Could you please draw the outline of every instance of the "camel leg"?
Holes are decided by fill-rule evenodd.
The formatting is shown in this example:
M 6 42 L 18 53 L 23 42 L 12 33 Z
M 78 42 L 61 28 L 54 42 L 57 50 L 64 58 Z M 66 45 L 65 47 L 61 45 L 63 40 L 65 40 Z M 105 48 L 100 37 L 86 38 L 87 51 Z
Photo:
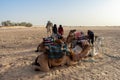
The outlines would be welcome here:
M 70 61 L 70 64 L 68 65 L 72 66 L 77 64 L 79 62 Z
M 48 65 L 48 61 L 47 57 L 44 53 L 39 56 L 38 57 L 37 64 L 38 62 L 39 66 L 38 65 L 34 67 L 35 69 L 36 71 L 36 69 L 42 71 L 46 72 L 50 70 Z
M 50 70 L 48 64 L 48 59 L 46 55 L 44 54 L 43 53 L 40 57 L 39 59 L 38 57 L 38 62 L 40 65 L 40 70 L 43 71 L 49 71 Z
M 66 57 L 64 57 L 60 59 L 49 59 L 49 64 L 50 68 L 51 66 L 55 66 L 64 65 L 65 63 L 64 58 Z
M 77 62 L 73 61 L 68 57 L 66 57 L 66 62 L 68 66 L 72 66 L 77 64 Z
M 44 65 L 42 66 L 38 66 L 34 65 L 33 67 L 35 71 L 39 71 L 48 72 L 50 70 L 49 67 L 44 67 Z
M 39 52 L 39 49 L 41 45 L 40 43 L 37 47 L 37 50 L 34 52 Z

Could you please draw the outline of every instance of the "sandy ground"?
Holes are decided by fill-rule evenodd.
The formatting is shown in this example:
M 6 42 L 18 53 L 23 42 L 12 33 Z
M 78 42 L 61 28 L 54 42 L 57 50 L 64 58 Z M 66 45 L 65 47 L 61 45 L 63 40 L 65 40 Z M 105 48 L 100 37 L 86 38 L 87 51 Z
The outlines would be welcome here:
M 120 27 L 75 27 L 64 27 L 65 31 L 65 35 L 63 36 L 67 36 L 69 30 L 72 29 L 76 29 L 79 31 L 81 30 L 85 32 L 85 34 L 87 30 L 90 29 L 94 31 L 96 35 L 101 36 L 105 38 L 103 42 L 102 50 L 100 56 L 101 57 L 95 58 L 95 61 L 85 60 L 81 61 L 81 63 L 75 66 L 66 67 L 68 66 L 60 67 L 55 67 L 50 70 L 52 71 L 47 72 L 43 72 L 39 71 L 39 72 L 34 71 L 31 67 L 31 63 L 35 60 L 36 56 L 40 54 L 41 53 L 37 53 L 33 52 L 35 51 L 37 46 L 42 40 L 42 38 L 46 36 L 46 29 L 42 27 L 40 28 L 32 27 L 34 28 L 0 28 L 0 80 L 120 80 Z

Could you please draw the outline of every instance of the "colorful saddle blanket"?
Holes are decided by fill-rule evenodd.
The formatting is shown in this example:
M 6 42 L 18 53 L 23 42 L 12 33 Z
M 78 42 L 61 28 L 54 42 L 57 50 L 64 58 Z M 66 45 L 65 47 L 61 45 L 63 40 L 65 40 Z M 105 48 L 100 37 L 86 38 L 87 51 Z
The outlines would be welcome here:
M 56 44 L 55 41 L 53 37 L 49 37 L 47 38 L 43 38 L 44 46 L 48 46 L 50 48 L 46 50 L 47 54 L 48 54 L 48 58 L 52 59 L 56 59 L 61 58 L 66 54 L 67 55 L 69 55 L 69 50 L 68 52 L 67 45 L 65 43 L 63 44 L 64 43 L 60 44 Z
M 43 42 L 45 46 L 51 45 L 54 44 L 54 38 L 50 37 L 46 38 L 43 38 Z
M 47 50 L 48 56 L 48 58 L 53 59 L 57 59 L 61 58 L 66 54 L 67 55 L 68 54 L 67 45 L 65 43 L 63 46 L 58 44 L 59 45 L 51 45 L 47 46 L 49 47 L 49 50 Z

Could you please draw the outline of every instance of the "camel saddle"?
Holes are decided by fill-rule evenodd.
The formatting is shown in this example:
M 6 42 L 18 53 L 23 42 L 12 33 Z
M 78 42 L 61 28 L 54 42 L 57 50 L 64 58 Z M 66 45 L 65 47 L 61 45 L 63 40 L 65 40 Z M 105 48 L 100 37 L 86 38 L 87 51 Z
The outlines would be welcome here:
M 61 58 L 65 55 L 69 55 L 69 51 L 67 49 L 67 45 L 66 44 L 62 45 L 58 44 L 56 45 L 48 45 L 49 49 L 47 51 L 46 49 L 48 56 L 48 58 L 51 59 L 57 59 Z
M 53 45 L 54 41 L 54 38 L 50 37 L 46 37 L 48 38 L 43 38 L 43 40 L 44 46 Z

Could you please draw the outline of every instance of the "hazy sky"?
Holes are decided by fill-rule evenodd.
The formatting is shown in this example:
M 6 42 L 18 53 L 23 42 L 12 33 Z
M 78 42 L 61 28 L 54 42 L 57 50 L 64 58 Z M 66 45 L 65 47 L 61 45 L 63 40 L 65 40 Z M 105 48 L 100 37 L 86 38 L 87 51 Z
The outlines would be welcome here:
M 84 25 L 92 26 L 99 25 L 97 26 L 104 25 L 120 25 L 120 0 L 0 0 L 0 21 L 10 20 L 14 22 L 20 22 L 25 21 L 33 23 L 35 25 L 44 25 L 46 24 L 48 20 L 52 21 L 53 23 L 65 25 L 75 26 Z

